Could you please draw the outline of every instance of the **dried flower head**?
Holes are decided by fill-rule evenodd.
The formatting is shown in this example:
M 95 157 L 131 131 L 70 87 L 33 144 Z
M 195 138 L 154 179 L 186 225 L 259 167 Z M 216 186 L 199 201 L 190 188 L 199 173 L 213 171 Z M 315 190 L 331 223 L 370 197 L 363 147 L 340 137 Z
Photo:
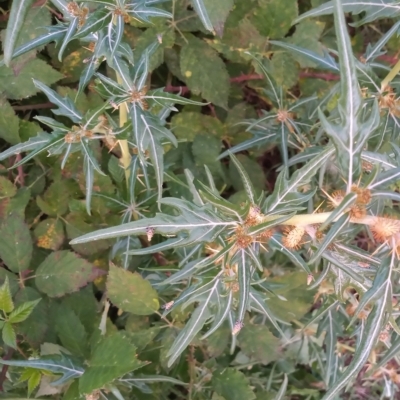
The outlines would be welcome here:
M 297 249 L 301 247 L 303 237 L 305 233 L 305 228 L 300 226 L 297 226 L 293 227 L 286 227 L 284 231 L 284 236 L 282 240 L 283 245 L 287 248 L 290 249 Z
M 382 243 L 387 241 L 393 236 L 400 232 L 400 221 L 398 220 L 386 217 L 376 217 L 375 223 L 370 226 L 372 232 L 375 240 Z
M 357 194 L 356 202 L 357 204 L 368 205 L 370 202 L 372 197 L 371 195 L 371 191 L 367 188 L 361 188 L 356 185 L 353 185 L 351 189 L 352 192 Z
M 340 204 L 343 200 L 345 196 L 345 192 L 342 190 L 335 190 L 331 195 L 327 195 L 329 199 L 329 201 L 328 203 L 331 208 L 335 208 L 340 205 Z
M 364 205 L 357 204 L 353 204 L 355 205 L 351 206 L 349 213 L 352 219 L 361 219 L 365 217 L 366 215 L 366 209 Z

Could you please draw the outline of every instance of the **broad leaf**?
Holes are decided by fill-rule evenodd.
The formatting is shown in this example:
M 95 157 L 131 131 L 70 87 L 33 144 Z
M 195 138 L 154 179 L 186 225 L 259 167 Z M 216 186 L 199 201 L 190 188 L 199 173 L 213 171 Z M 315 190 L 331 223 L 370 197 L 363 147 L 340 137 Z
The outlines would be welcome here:
M 144 279 L 137 273 L 132 273 L 128 271 L 111 264 L 109 275 L 107 281 L 107 293 L 112 303 L 124 311 L 139 315 L 148 315 L 152 314 L 159 309 L 159 304 L 157 292 L 152 287 L 149 281 Z
M 36 272 L 35 282 L 38 289 L 50 297 L 59 297 L 78 290 L 103 273 L 102 271 L 95 268 L 91 264 L 74 253 L 66 250 L 51 253 L 39 266 Z

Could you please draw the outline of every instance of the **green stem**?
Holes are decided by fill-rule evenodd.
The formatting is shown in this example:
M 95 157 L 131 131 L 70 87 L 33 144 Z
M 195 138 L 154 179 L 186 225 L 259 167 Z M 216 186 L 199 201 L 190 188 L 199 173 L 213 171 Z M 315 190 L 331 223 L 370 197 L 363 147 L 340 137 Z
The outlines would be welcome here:
M 381 84 L 381 89 L 383 92 L 388 85 L 396 76 L 400 71 L 400 59 L 393 67 L 388 74 L 383 80 Z
M 316 224 L 321 224 L 325 222 L 331 214 L 331 212 L 323 212 L 325 213 L 309 214 L 302 214 L 296 215 L 282 223 L 279 225 L 304 226 Z M 351 217 L 350 222 L 355 223 L 367 225 L 372 225 L 376 223 L 376 218 L 378 218 L 374 216 L 368 215 L 360 219 L 352 218 Z M 263 218 L 264 222 L 272 221 L 278 218 L 283 217 L 283 215 L 275 215 L 271 216 L 266 216 Z M 339 215 L 335 220 L 336 220 L 341 216 Z
M 122 155 L 120 159 L 120 162 L 125 172 L 125 176 L 127 184 L 128 184 L 130 176 L 130 169 L 129 169 L 131 161 L 131 156 L 127 139 L 123 140 L 118 140 Z M 119 105 L 119 126 L 122 128 L 128 119 L 127 110 L 127 103 L 125 102 Z M 118 83 L 122 83 L 122 79 L 117 72 L 117 79 Z

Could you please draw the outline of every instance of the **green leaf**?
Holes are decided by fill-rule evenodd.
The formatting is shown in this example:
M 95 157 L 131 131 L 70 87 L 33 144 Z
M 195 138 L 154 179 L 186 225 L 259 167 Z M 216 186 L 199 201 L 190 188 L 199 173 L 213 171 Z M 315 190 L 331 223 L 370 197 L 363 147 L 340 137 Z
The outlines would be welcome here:
M 11 61 L 14 50 L 18 37 L 19 33 L 23 26 L 25 18 L 27 14 L 33 3 L 33 0 L 14 0 L 12 4 L 7 26 L 6 32 L 5 39 L 3 43 L 4 56 L 4 60 L 7 66 L 9 66 Z
M 274 400 L 283 400 L 286 393 L 288 381 L 288 378 L 286 374 L 284 375 L 284 379 L 280 388 L 277 394 L 274 398 Z
M 0 364 L 27 368 L 31 368 L 48 371 L 55 374 L 60 374 L 63 376 L 51 384 L 54 385 L 60 385 L 72 379 L 79 377 L 84 373 L 84 369 L 80 362 L 76 359 L 63 354 L 59 355 L 54 355 L 35 359 L 23 360 L 8 360 L 0 359 Z
M 397 2 L 392 0 L 381 0 L 377 1 L 373 0 L 343 0 L 341 1 L 344 12 L 350 12 L 354 14 L 359 14 L 365 11 L 365 16 L 356 22 L 356 26 L 382 18 L 395 18 L 400 12 Z M 305 18 L 334 14 L 334 1 L 329 1 L 303 14 L 294 21 L 295 24 Z
M 213 27 L 209 14 L 208 10 L 206 9 L 205 2 L 204 0 L 190 0 L 192 4 L 192 5 L 203 24 L 206 29 L 212 32 L 213 32 Z
M 0 176 L 0 199 L 12 197 L 17 193 L 17 189 L 15 185 L 8 179 L 2 176 Z
M 3 326 L 2 333 L 2 337 L 3 341 L 6 345 L 15 349 L 17 348 L 16 338 L 16 334 L 14 329 L 11 323 L 9 322 L 5 322 Z
M 256 397 L 254 393 L 251 389 L 249 383 L 247 379 L 243 373 L 235 369 L 231 368 L 226 368 L 225 370 L 214 372 L 212 380 L 212 386 L 215 391 L 226 399 L 233 400 L 254 400 Z
M 102 272 L 95 268 L 91 264 L 74 253 L 67 250 L 52 252 L 40 265 L 37 270 L 35 280 L 37 288 L 43 293 L 47 294 L 50 297 L 59 297 L 78 290 L 89 282 L 97 278 Z
M 215 164 L 217 158 L 219 154 L 221 144 L 220 140 L 213 135 L 209 133 L 200 134 L 195 137 L 193 142 L 192 149 L 195 161 L 197 165 L 211 164 Z
M 146 364 L 137 359 L 136 348 L 130 341 L 128 336 L 124 332 L 120 331 L 102 340 L 99 345 L 95 348 L 91 357 L 88 362 L 89 366 L 79 381 L 79 388 L 81 393 L 90 393 L 94 390 L 100 388 L 118 378 L 145 365 Z
M 300 271 L 292 273 L 288 273 L 282 276 L 271 278 L 270 283 L 276 285 L 274 292 L 275 296 L 270 298 L 267 302 L 267 304 L 273 312 L 276 317 L 284 321 L 291 321 L 294 319 L 300 320 L 310 308 L 313 303 L 313 292 L 309 290 L 305 290 L 307 275 L 306 273 Z
M 378 106 L 375 101 L 368 119 L 362 123 L 360 121 L 362 102 L 361 94 L 357 78 L 355 63 L 348 31 L 345 18 L 341 4 L 341 0 L 335 0 L 335 30 L 338 43 L 340 71 L 340 76 L 341 94 L 338 105 L 338 109 L 340 117 L 340 124 L 335 124 L 329 122 L 323 113 L 320 108 L 318 113 L 323 127 L 334 143 L 336 148 L 337 155 L 337 159 L 347 183 L 347 192 L 349 192 L 354 178 L 358 178 L 361 170 L 361 153 L 366 142 L 370 135 L 378 126 L 380 120 Z
M 276 39 L 284 37 L 292 25 L 292 20 L 296 18 L 298 14 L 298 7 L 296 2 L 291 0 L 258 0 L 259 7 L 255 8 L 251 17 L 251 21 L 263 36 Z
M 36 306 L 41 300 L 42 299 L 36 299 L 38 300 L 28 301 L 22 304 L 16 308 L 9 314 L 8 318 L 8 322 L 13 324 L 22 322 L 26 320 L 31 314 L 33 310 Z
M 358 346 L 351 362 L 340 376 L 329 389 L 321 400 L 331 400 L 335 399 L 351 380 L 355 378 L 359 372 L 365 365 L 373 349 L 379 338 L 379 336 L 384 327 L 388 302 L 391 302 L 392 297 L 391 292 L 391 276 L 395 261 L 395 252 L 392 252 L 391 259 L 385 260 L 384 265 L 381 266 L 382 272 L 385 275 L 383 284 L 378 287 L 374 287 L 369 290 L 374 291 L 380 291 L 380 295 L 378 296 L 374 305 L 368 317 L 362 333 L 362 337 L 358 341 Z M 378 279 L 382 279 L 381 275 Z
M 301 61 L 304 59 L 308 60 L 308 65 L 313 64 L 312 67 L 330 70 L 335 72 L 339 72 L 339 68 L 334 58 L 327 53 L 319 54 L 312 50 L 306 48 L 300 47 L 294 44 L 271 40 L 270 43 L 276 46 L 284 48 L 288 50 L 293 54 L 299 56 Z M 302 65 L 307 64 L 303 60 Z
M 126 270 L 119 268 L 114 265 L 110 265 L 110 270 L 107 282 L 107 290 L 108 296 L 113 304 L 125 311 L 138 315 L 148 315 L 152 314 L 159 309 L 158 294 L 152 287 L 149 281 L 144 279 L 137 273 L 132 273 Z
M 16 116 L 14 111 L 9 102 L 4 99 L 0 99 L 0 107 L 2 112 L 0 114 L 0 137 L 6 141 L 11 144 L 16 144 L 20 142 L 19 129 L 19 118 Z
M 319 168 L 326 163 L 334 152 L 334 147 L 328 146 L 305 165 L 301 168 L 295 171 L 290 179 L 286 181 L 285 171 L 282 171 L 279 175 L 273 192 L 266 200 L 263 206 L 263 211 L 270 213 L 273 211 L 276 213 L 275 209 L 280 209 L 284 208 L 287 211 L 292 210 L 291 207 L 298 206 L 306 201 L 310 196 L 305 195 L 298 193 L 298 187 L 307 184 L 316 173 Z
M 4 66 L 0 67 L 0 90 L 4 92 L 9 99 L 21 99 L 32 96 L 38 92 L 38 88 L 34 86 L 33 78 L 39 79 L 45 84 L 50 85 L 63 78 L 63 75 L 61 74 L 44 61 L 39 59 L 33 59 L 24 64 L 24 66 L 16 73 L 12 68 L 8 68 Z
M 218 276 L 213 279 L 215 280 L 210 282 L 211 287 L 203 295 L 204 299 L 197 306 L 193 312 L 189 320 L 184 327 L 179 333 L 167 354 L 169 357 L 168 366 L 170 367 L 179 357 L 186 348 L 200 331 L 212 314 L 210 303 L 214 295 L 217 295 L 218 287 L 220 283 Z
M 180 232 L 188 232 L 187 237 L 178 237 L 168 240 L 162 244 L 163 249 L 176 247 L 176 246 L 195 242 L 200 239 L 203 242 L 209 242 L 214 240 L 215 238 L 223 229 L 238 225 L 233 221 L 224 221 L 206 206 L 197 206 L 185 200 L 174 198 L 163 198 L 161 203 L 174 208 L 180 212 L 180 215 L 171 216 L 166 214 L 159 213 L 153 218 L 146 218 L 114 227 L 104 229 L 78 237 L 70 242 L 72 245 L 102 239 L 133 235 L 143 235 L 147 234 L 149 228 L 154 229 L 154 233 L 158 233 L 164 235 L 175 235 Z M 139 254 L 140 252 L 148 254 L 154 252 L 154 245 L 144 249 L 131 251 L 130 254 Z
M 239 345 L 243 353 L 255 361 L 258 361 L 264 364 L 267 364 L 279 358 L 278 347 L 279 349 L 279 339 L 273 335 L 266 325 L 262 325 L 245 324 L 238 336 Z
M 59 306 L 55 321 L 55 328 L 61 341 L 62 345 L 74 355 L 84 358 L 88 357 L 88 338 L 84 326 L 73 310 L 72 310 L 64 304 Z
M 14 306 L 10 289 L 9 280 L 7 275 L 6 277 L 3 284 L 0 288 L 0 309 L 6 313 L 9 313 L 13 311 L 14 307 Z
M 30 287 L 26 287 L 19 290 L 15 297 L 15 304 L 17 308 L 26 303 L 37 301 L 38 303 L 33 309 L 31 313 L 27 319 L 17 324 L 15 327 L 17 334 L 22 335 L 27 342 L 35 349 L 39 348 L 40 344 L 44 341 L 46 333 L 48 333 L 49 323 L 49 311 L 47 302 L 38 300 L 43 299 L 36 289 Z
M 33 78 L 34 85 L 40 90 L 50 99 L 48 100 L 60 108 L 56 110 L 52 110 L 54 114 L 59 115 L 65 116 L 69 118 L 76 123 L 81 122 L 82 116 L 75 106 L 71 99 L 67 96 L 63 98 L 54 91 L 47 86 L 41 82 Z
M 39 222 L 35 228 L 34 233 L 36 240 L 37 246 L 43 248 L 53 250 L 55 251 L 59 249 L 63 243 L 65 238 L 63 222 L 59 219 L 52 218 L 48 218 Z
M 4 221 L 0 226 L 0 235 L 2 239 L 0 242 L 0 256 L 9 269 L 14 272 L 20 272 L 28 269 L 31 261 L 33 246 L 29 229 L 21 217 L 16 215 L 12 215 Z
M 206 134 L 215 136 L 221 138 L 225 133 L 223 124 L 216 118 L 196 112 L 183 111 L 174 115 L 171 120 L 171 129 L 178 139 L 184 139 L 191 142 L 199 135 L 206 133 Z
M 210 0 L 202 0 L 216 34 L 221 37 L 223 36 L 225 22 L 230 12 L 234 5 L 234 0 L 222 0 L 218 1 Z
M 227 108 L 230 84 L 229 81 L 229 76 L 224 63 L 219 57 L 217 52 L 214 50 L 203 41 L 193 36 L 190 36 L 186 45 L 182 49 L 180 55 L 181 67 L 181 71 L 189 88 L 193 93 L 201 96 L 208 101 L 223 108 Z

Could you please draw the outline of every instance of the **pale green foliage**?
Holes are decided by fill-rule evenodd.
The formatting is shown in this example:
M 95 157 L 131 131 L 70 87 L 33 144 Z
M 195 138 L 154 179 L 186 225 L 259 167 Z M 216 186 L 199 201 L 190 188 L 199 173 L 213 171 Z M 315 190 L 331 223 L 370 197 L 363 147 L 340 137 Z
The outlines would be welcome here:
M 392 1 L 333 0 L 299 15 L 299 5 L 293 0 L 96 0 L 78 3 L 62 0 L 51 0 L 51 11 L 60 17 L 52 26 L 49 7 L 29 15 L 30 2 L 13 1 L 3 38 L 4 58 L 0 67 L 0 88 L 3 94 L 0 136 L 7 143 L 0 155 L 10 174 L 0 176 L 0 256 L 4 265 L 0 298 L 2 342 L 8 356 L 0 360 L 10 372 L 9 392 L 16 398 L 33 393 L 78 400 L 87 395 L 109 399 L 158 399 L 227 400 L 296 398 L 334 400 L 345 391 L 357 399 L 359 386 L 351 385 L 366 365 L 381 381 L 363 374 L 369 396 L 398 397 L 396 355 L 400 347 L 397 301 L 400 224 L 396 219 L 400 170 L 399 113 L 397 66 L 388 76 L 380 57 L 396 38 L 399 23 L 381 27 L 382 35 L 364 49 L 361 58 L 353 45 L 361 36 L 350 37 L 345 11 L 353 15 L 355 27 L 398 16 L 400 6 Z M 23 360 L 9 349 L 22 348 L 34 356 Z M 33 109 L 35 121 L 22 119 L 15 113 Z M 30 108 L 29 98 L 45 101 L 43 109 Z M 308 74 L 326 78 L 326 82 L 308 79 Z

